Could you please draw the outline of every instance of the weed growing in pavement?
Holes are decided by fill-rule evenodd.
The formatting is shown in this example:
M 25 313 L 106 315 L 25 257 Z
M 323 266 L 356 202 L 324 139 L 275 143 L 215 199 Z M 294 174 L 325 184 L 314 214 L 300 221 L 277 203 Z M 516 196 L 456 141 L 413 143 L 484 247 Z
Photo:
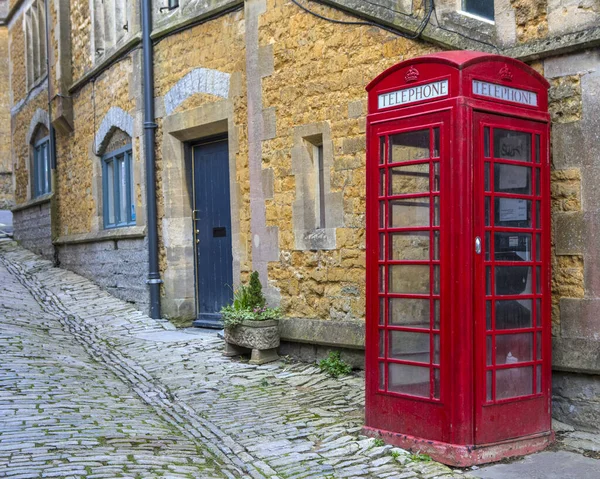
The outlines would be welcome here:
M 395 459 L 397 459 L 400 455 L 401 454 L 397 451 L 393 450 L 390 453 L 390 455 Z
M 331 351 L 328 356 L 328 357 L 320 361 L 318 364 L 322 372 L 326 373 L 330 376 L 334 378 L 350 374 L 352 370 L 351 366 L 341 359 L 340 352 L 338 351 Z
M 428 462 L 432 461 L 432 459 L 429 455 L 425 454 L 421 454 L 419 450 L 418 452 L 409 456 L 410 460 L 414 462 Z
M 376 438 L 373 443 L 375 447 L 381 447 L 385 446 L 385 442 L 381 439 L 380 438 Z

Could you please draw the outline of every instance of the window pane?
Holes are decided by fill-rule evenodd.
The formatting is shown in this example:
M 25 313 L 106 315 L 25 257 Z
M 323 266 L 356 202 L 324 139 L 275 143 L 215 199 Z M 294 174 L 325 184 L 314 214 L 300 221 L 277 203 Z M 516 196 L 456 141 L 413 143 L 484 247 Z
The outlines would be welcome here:
M 115 175 L 113 162 L 109 161 L 106 165 L 106 181 L 104 182 L 104 186 L 106 190 L 106 199 L 107 203 L 105 206 L 107 209 L 106 214 L 106 218 L 107 224 L 111 225 L 115 225 L 115 217 L 114 184 Z
M 496 301 L 496 330 L 508 329 L 527 328 L 532 327 L 532 300 L 506 300 L 502 301 Z
M 430 260 L 430 244 L 429 231 L 418 231 L 416 232 L 394 233 L 390 234 L 390 250 L 389 252 L 391 260 Z
M 531 162 L 531 134 L 524 132 L 514 131 L 496 128 L 493 133 L 494 151 L 494 156 L 497 158 L 519 161 Z
M 430 299 L 398 298 L 391 298 L 389 301 L 389 325 L 404 326 L 415 328 L 420 328 L 429 329 L 430 325 Z
M 501 164 L 496 163 L 494 167 L 494 188 L 496 192 L 516 194 L 531 194 L 531 168 L 513 165 Z
M 499 295 L 510 295 L 531 294 L 532 290 L 531 285 L 532 272 L 530 267 L 524 266 L 504 266 L 495 268 L 495 293 Z
M 385 162 L 385 137 L 381 137 L 380 140 L 379 159 L 379 164 L 384 164 Z
M 497 370 L 496 373 L 496 400 L 532 394 L 533 368 L 531 367 L 524 367 L 522 368 L 516 368 Z
M 430 156 L 430 141 L 429 143 L 430 134 L 428 129 L 418 131 L 402 133 L 390 136 L 390 162 L 401 162 L 429 158 Z
M 427 333 L 422 333 L 399 331 L 388 331 L 389 340 L 388 353 L 390 358 L 402 360 L 426 363 L 430 363 L 430 335 Z
M 118 163 L 120 171 L 119 172 L 119 196 L 120 218 L 120 223 L 128 223 L 128 209 L 129 211 L 128 202 L 128 180 L 126 168 L 126 163 L 124 159 L 120 159 Z
M 430 294 L 430 269 L 428 265 L 391 265 L 389 268 L 389 293 Z
M 400 364 L 388 364 L 388 391 L 413 395 L 423 397 L 430 397 L 430 368 Z
M 398 200 L 393 200 L 389 202 L 390 208 L 389 217 L 390 227 L 405 227 L 426 226 L 430 226 L 429 209 L 430 202 L 429 197 L 421 197 Z
M 503 233 L 495 233 L 495 257 L 496 261 L 532 261 L 531 248 L 531 234 L 517 233 Z
M 527 228 L 531 227 L 531 201 L 527 200 L 512 198 L 495 198 L 494 202 L 495 212 L 494 210 L 495 224 L 498 226 Z
M 419 193 L 428 193 L 430 188 L 429 181 L 429 163 L 420 164 L 402 167 L 389 168 L 390 176 L 389 194 L 393 195 Z
M 493 0 L 463 0 L 463 10 L 467 12 L 493 21 L 494 19 L 494 4 Z
M 515 364 L 521 362 L 531 361 L 533 358 L 533 333 L 522 333 L 518 334 L 501 334 L 496 336 L 496 365 L 509 364 Z

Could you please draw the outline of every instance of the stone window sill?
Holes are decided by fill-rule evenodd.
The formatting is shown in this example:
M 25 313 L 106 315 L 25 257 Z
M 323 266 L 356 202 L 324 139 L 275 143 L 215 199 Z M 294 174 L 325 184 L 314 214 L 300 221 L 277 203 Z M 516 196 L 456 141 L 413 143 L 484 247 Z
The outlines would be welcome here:
M 36 206 L 50 202 L 53 197 L 53 193 L 49 193 L 29 200 L 24 203 L 19 204 L 12 208 L 13 213 L 17 212 Z
M 104 241 L 145 238 L 146 234 L 146 226 L 130 226 L 132 227 L 127 227 L 104 230 L 97 232 L 78 234 L 61 236 L 53 242 L 56 245 L 61 245 L 96 242 Z

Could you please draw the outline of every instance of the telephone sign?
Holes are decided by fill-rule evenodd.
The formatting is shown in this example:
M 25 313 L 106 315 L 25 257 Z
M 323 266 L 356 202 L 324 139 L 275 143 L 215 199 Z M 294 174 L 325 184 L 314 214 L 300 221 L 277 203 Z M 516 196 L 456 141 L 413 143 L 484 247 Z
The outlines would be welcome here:
M 552 441 L 550 406 L 551 382 L 549 144 L 548 83 L 542 76 L 520 61 L 496 55 L 467 51 L 441 53 L 412 59 L 393 66 L 368 84 L 367 153 L 367 232 L 366 433 L 411 450 L 424 452 L 443 462 L 458 466 L 467 466 L 540 450 Z

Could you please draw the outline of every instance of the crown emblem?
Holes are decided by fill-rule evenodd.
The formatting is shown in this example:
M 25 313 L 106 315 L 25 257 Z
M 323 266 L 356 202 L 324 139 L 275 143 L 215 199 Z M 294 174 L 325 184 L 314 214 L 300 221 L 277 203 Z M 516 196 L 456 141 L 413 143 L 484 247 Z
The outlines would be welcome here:
M 502 79 L 508 81 L 512 81 L 513 76 L 511 71 L 506 65 L 500 70 L 499 74 L 501 78 Z
M 413 82 L 417 80 L 419 76 L 419 71 L 413 66 L 411 66 L 406 73 L 405 77 L 405 81 L 408 83 Z

